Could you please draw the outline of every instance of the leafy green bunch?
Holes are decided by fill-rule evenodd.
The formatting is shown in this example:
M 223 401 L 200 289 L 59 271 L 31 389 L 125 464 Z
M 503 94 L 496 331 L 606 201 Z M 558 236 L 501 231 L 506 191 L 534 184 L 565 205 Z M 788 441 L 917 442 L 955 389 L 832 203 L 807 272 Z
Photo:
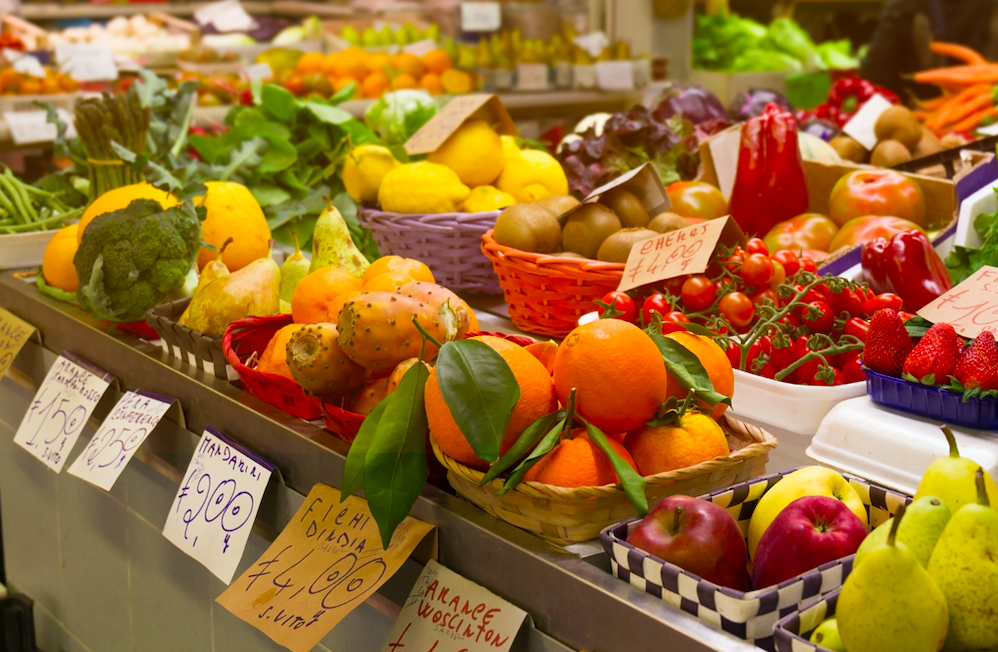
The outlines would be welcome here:
M 973 225 L 979 236 L 981 243 L 980 247 L 975 248 L 956 245 L 953 250 L 946 258 L 945 262 L 955 286 L 970 277 L 974 272 L 984 266 L 998 266 L 998 210 L 993 213 L 984 213 L 976 217 Z M 998 187 L 994 190 L 998 195 Z

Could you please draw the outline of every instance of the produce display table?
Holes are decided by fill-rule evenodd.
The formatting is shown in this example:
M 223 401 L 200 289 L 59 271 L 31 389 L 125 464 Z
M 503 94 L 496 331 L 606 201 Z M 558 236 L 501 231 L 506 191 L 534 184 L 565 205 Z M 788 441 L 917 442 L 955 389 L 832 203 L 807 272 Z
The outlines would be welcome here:
M 29 342 L 0 386 L 0 473 L 3 479 L 4 546 L 10 586 L 36 599 L 39 649 L 102 650 L 150 649 L 281 650 L 279 646 L 213 603 L 225 586 L 161 535 L 163 521 L 201 433 L 209 423 L 275 464 L 280 471 L 270 485 L 238 573 L 254 562 L 289 519 L 315 482 L 340 486 L 347 445 L 320 428 L 282 413 L 229 383 L 207 376 L 154 345 L 107 328 L 77 309 L 39 294 L 34 286 L 7 274 L 0 277 L 0 304 L 39 329 L 44 346 Z M 439 562 L 526 610 L 534 621 L 520 632 L 515 651 L 560 652 L 569 650 L 690 651 L 747 651 L 755 648 L 614 578 L 608 571 L 608 560 L 590 543 L 561 548 L 498 520 L 461 499 L 427 485 L 411 514 L 438 527 Z M 144 389 L 179 399 L 187 424 L 166 423 L 152 434 L 109 495 L 66 473 L 54 475 L 12 442 L 15 431 L 47 369 L 61 350 L 77 353 L 117 377 L 121 390 Z M 378 652 L 421 567 L 410 560 L 398 575 L 332 631 L 316 650 Z M 490 313 L 483 312 L 483 326 L 503 319 L 494 301 Z M 78 455 L 94 431 L 90 427 L 71 455 Z M 90 426 L 106 416 L 98 411 Z
M 21 15 L 26 19 L 35 21 L 89 18 L 99 19 L 148 13 L 154 11 L 171 15 L 189 16 L 208 3 L 204 2 L 109 3 L 103 4 L 85 2 L 71 3 L 29 3 L 21 5 Z M 352 13 L 348 7 L 333 4 L 295 0 L 279 0 L 271 1 L 250 0 L 241 2 L 244 9 L 250 14 L 269 14 L 287 16 L 343 16 Z

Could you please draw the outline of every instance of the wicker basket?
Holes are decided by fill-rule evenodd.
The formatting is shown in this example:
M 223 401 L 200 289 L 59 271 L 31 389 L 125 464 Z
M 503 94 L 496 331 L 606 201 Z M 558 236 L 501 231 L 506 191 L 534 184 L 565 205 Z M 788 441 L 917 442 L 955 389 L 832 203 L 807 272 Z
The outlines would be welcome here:
M 618 287 L 625 265 L 618 263 L 608 263 L 586 259 L 566 258 L 527 252 L 499 245 L 493 238 L 491 229 L 481 237 L 481 250 L 491 262 L 504 292 L 512 322 L 521 330 L 553 337 L 563 337 L 573 330 L 582 315 L 596 310 L 595 302 Z
M 281 375 L 261 372 L 244 364 L 254 353 L 258 355 L 264 351 L 267 345 L 278 330 L 293 322 L 290 314 L 272 316 L 247 318 L 230 323 L 222 339 L 222 347 L 226 359 L 236 372 L 246 391 L 271 405 L 299 418 L 310 421 L 321 418 L 320 399 L 308 395 L 293 380 Z
M 359 211 L 359 220 L 374 236 L 382 253 L 418 259 L 426 264 L 433 272 L 436 282 L 457 292 L 478 292 L 499 294 L 501 290 L 488 260 L 482 256 L 480 244 L 482 235 L 493 228 L 499 211 L 472 213 L 408 214 L 383 211 L 362 206 Z
M 503 479 L 495 479 L 483 487 L 478 486 L 485 473 L 469 468 L 444 454 L 431 435 L 432 450 L 448 472 L 448 480 L 457 493 L 496 517 L 559 544 L 595 539 L 605 527 L 636 516 L 635 509 L 619 484 L 596 487 L 566 488 L 532 482 L 522 482 L 504 496 L 494 495 L 503 485 Z M 721 424 L 726 433 L 732 453 L 729 457 L 718 458 L 688 468 L 646 477 L 646 494 L 651 505 L 669 495 L 680 494 L 698 496 L 764 475 L 770 451 L 777 446 L 777 440 L 764 430 L 726 415 Z
M 167 351 L 173 356 L 189 363 L 197 368 L 224 380 L 236 380 L 239 376 L 227 362 L 222 347 L 222 338 L 210 336 L 176 323 L 191 302 L 190 297 L 154 307 L 146 312 L 146 324 L 159 334 L 166 346 Z

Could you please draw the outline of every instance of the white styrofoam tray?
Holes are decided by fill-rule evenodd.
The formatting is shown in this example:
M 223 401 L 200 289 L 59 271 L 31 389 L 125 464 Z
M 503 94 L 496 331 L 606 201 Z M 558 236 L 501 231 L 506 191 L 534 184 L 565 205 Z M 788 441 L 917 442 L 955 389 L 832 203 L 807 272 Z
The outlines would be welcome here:
M 59 229 L 18 234 L 0 235 L 0 269 L 4 270 L 11 269 L 35 268 L 42 264 L 44 252 L 49 242 Z
M 860 476 L 887 487 L 913 495 L 924 472 L 935 459 L 948 455 L 948 444 L 936 421 L 896 411 L 877 405 L 867 395 L 838 403 L 826 416 L 807 450 L 808 457 L 820 463 Z M 977 462 L 994 477 L 998 475 L 998 435 L 966 428 L 952 427 L 961 456 Z
M 961 203 L 957 227 L 952 244 L 966 247 L 979 248 L 982 244 L 979 235 L 974 227 L 974 221 L 980 215 L 986 213 L 994 213 L 998 208 L 998 196 L 994 190 L 998 185 L 998 180 L 974 193 Z M 941 251 L 940 255 L 944 255 Z

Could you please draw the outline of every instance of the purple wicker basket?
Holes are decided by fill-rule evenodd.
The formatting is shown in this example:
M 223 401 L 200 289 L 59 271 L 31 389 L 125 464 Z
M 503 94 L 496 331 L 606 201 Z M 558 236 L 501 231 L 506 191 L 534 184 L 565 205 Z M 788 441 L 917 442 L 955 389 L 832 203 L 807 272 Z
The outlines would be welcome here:
M 431 269 L 437 282 L 457 292 L 479 292 L 497 294 L 503 293 L 491 263 L 481 252 L 481 236 L 494 227 L 499 211 L 472 213 L 409 214 L 382 211 L 368 207 L 360 207 L 359 222 L 372 232 L 382 253 L 417 259 L 423 262 Z

